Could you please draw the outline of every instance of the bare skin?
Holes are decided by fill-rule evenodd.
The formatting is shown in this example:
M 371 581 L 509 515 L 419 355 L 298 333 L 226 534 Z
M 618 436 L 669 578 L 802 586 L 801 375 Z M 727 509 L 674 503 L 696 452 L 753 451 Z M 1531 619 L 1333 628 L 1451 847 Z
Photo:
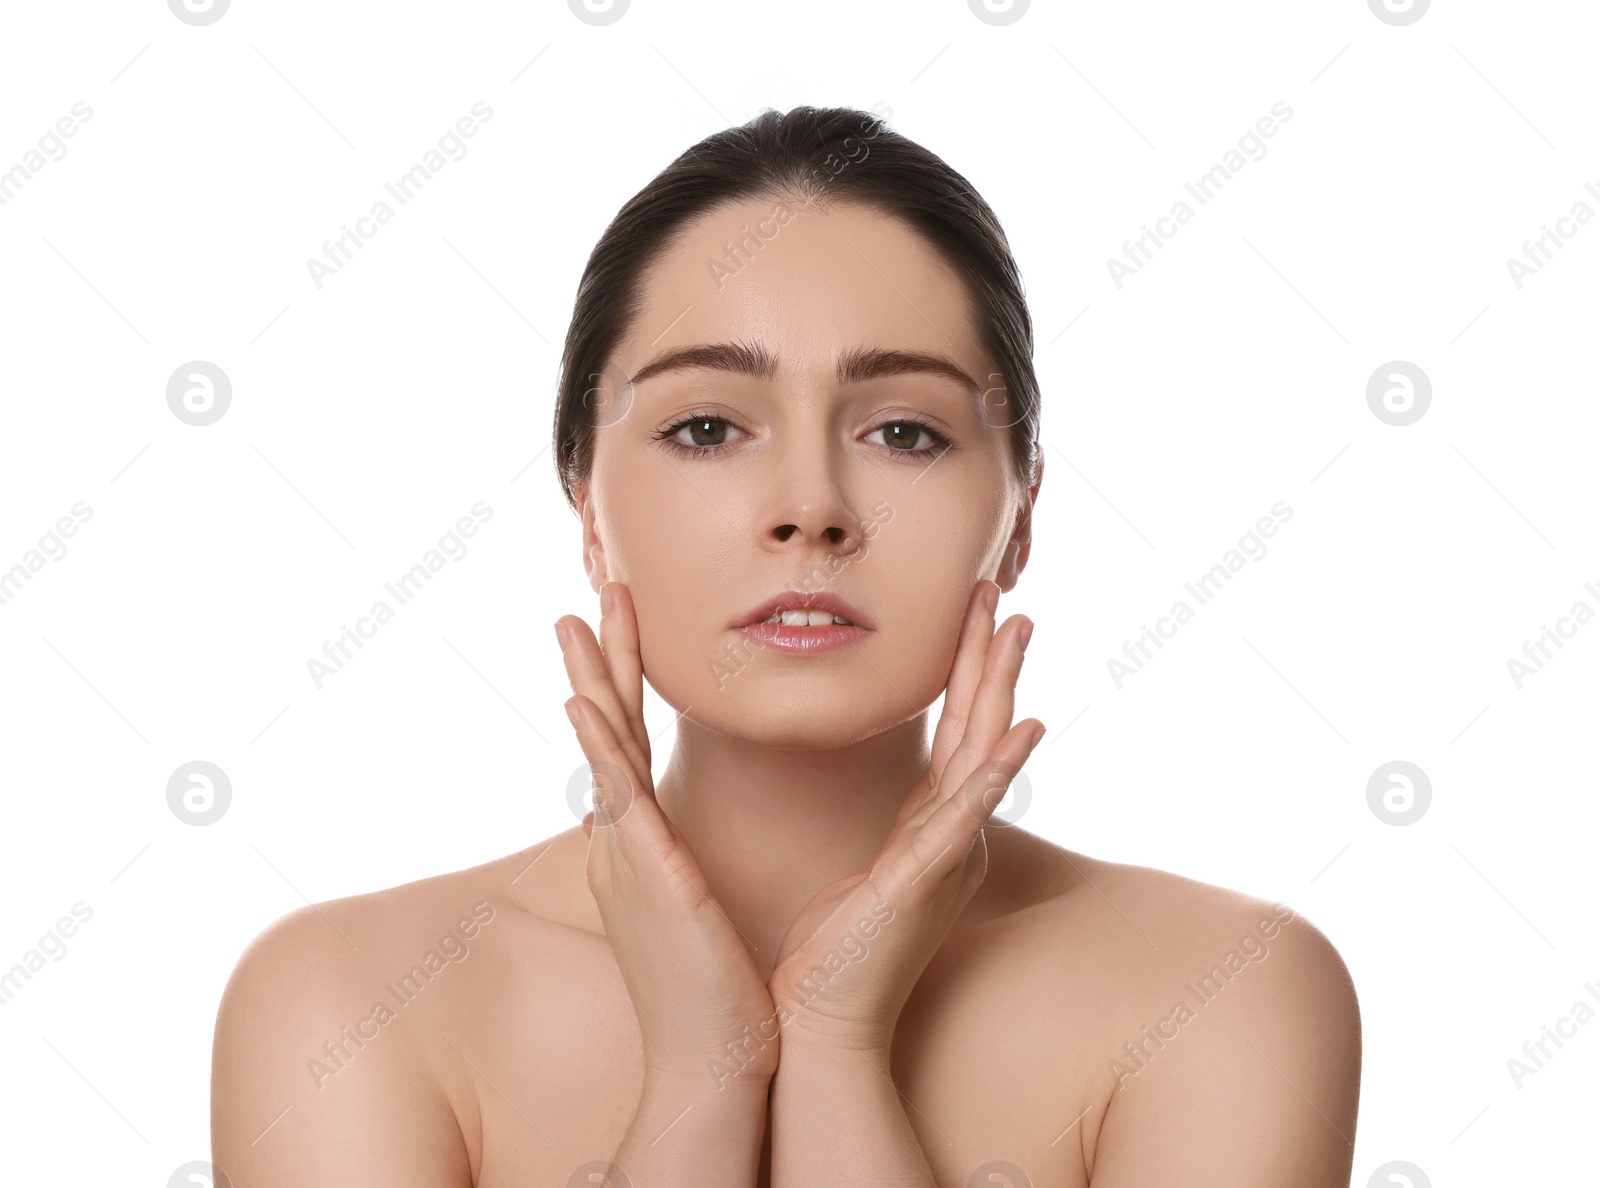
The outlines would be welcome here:
M 575 615 L 561 619 L 577 736 L 587 756 L 621 770 L 624 811 L 476 868 L 295 912 L 270 927 L 241 958 L 219 1011 L 214 1057 L 213 1158 L 240 1186 L 564 1184 L 614 1161 L 633 1184 L 809 1185 L 838 1182 L 965 1186 L 978 1171 L 1036 1185 L 1347 1185 L 1359 1081 L 1359 1019 L 1353 986 L 1335 950 L 1311 924 L 1262 901 L 1144 868 L 1099 862 L 986 818 L 964 780 L 984 762 L 1025 760 L 1038 719 L 1011 723 L 1024 617 L 997 621 L 983 594 L 1012 589 L 1026 563 L 1040 476 L 1024 488 L 1010 468 L 1007 433 L 956 378 L 917 370 L 840 376 L 851 353 L 874 349 L 940 357 L 983 389 L 998 369 L 977 341 L 960 281 L 916 232 L 872 210 L 797 206 L 740 274 L 715 286 L 704 267 L 749 225 L 778 226 L 770 199 L 715 210 L 688 228 L 649 272 L 639 318 L 613 360 L 630 377 L 672 349 L 734 343 L 633 383 L 623 416 L 599 431 L 592 471 L 579 491 L 585 571 L 609 604 L 598 637 Z M 871 626 L 861 643 L 812 657 L 729 649 L 742 613 L 843 555 L 827 581 Z M 638 708 L 641 678 L 682 713 L 672 757 L 654 786 Z M 796 994 L 796 978 L 833 949 L 848 959 L 821 999 Z M 893 919 L 863 926 L 863 913 L 886 887 Z M 943 691 L 946 705 L 930 746 L 928 708 Z M 735 1059 L 725 1046 L 749 1025 Z

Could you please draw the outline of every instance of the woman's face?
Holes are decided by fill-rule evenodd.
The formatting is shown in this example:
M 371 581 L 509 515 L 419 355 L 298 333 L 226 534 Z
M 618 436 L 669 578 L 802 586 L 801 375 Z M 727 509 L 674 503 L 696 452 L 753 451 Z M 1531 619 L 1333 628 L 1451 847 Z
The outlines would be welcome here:
M 769 198 L 726 205 L 694 222 L 648 273 L 635 326 L 607 365 L 609 412 L 601 416 L 589 480 L 578 492 L 591 585 L 622 581 L 635 601 L 644 674 L 661 698 L 706 727 L 773 748 L 842 747 L 903 722 L 930 706 L 945 686 L 972 586 L 987 577 L 1009 590 L 1026 559 L 1028 493 L 1014 476 L 999 366 L 978 345 L 963 283 L 930 246 L 905 224 L 858 204 L 838 204 L 828 213 Z M 808 654 L 763 647 L 741 628 L 760 605 L 788 590 L 832 593 L 858 610 L 860 631 L 846 644 Z M 679 366 L 654 366 L 673 353 L 708 347 Z

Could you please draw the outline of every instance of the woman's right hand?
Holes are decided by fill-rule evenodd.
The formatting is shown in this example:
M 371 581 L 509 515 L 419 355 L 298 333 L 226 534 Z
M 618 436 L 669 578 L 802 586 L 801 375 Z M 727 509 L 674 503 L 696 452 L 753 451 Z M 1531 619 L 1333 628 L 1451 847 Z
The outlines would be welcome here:
M 720 1088 L 736 1080 L 764 1093 L 778 1062 L 778 1027 L 771 998 L 743 940 L 714 899 L 694 855 L 655 801 L 651 773 L 649 739 L 642 716 L 642 673 L 637 626 L 630 594 L 623 584 L 611 581 L 601 588 L 601 637 L 598 643 L 584 619 L 569 615 L 557 620 L 556 631 L 574 695 L 565 704 L 593 773 L 596 807 L 582 822 L 590 841 L 586 876 L 641 1027 L 647 1077 L 692 1084 L 696 1077 Z

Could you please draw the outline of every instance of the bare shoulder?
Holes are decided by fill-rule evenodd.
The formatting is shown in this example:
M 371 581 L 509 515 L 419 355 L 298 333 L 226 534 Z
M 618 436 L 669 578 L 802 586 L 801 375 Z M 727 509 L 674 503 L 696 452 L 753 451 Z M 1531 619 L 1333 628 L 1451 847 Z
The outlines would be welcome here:
M 1080 900 L 1097 899 L 1099 912 L 1117 917 L 1142 944 L 1126 943 L 1129 970 L 1150 976 L 1184 976 L 1180 983 L 1194 984 L 1206 1002 L 1212 986 L 1238 991 L 1258 1010 L 1333 1012 L 1358 1030 L 1358 1004 L 1352 979 L 1335 946 L 1315 924 L 1290 905 L 1152 868 L 1094 860 L 1077 854 L 1072 858 L 1087 887 L 1076 890 Z
M 542 923 L 526 909 L 517 870 L 532 871 L 561 837 L 492 863 L 364 894 L 303 906 L 275 920 L 250 942 L 232 970 L 218 1009 L 213 1046 L 212 1119 L 213 1160 L 236 1182 L 272 1187 L 373 1181 L 397 1185 L 470 1185 L 477 1176 L 476 1093 L 469 1065 L 458 1054 L 476 1007 L 503 978 L 506 955 L 525 946 L 499 943 L 501 933 L 523 937 Z
M 1085 1163 L 1097 1188 L 1181 1179 L 1190 1184 L 1270 1185 L 1291 1181 L 1312 1185 L 1347 1184 L 1353 1148 L 1360 1069 L 1360 1021 L 1357 994 L 1345 963 L 1327 936 L 1291 906 L 1150 868 L 1109 862 L 1058 849 L 1063 889 L 1040 906 L 1069 996 L 1094 1023 L 1079 1029 L 1078 1069 L 1101 1087 L 1085 1126 Z
M 1101 860 L 1045 843 L 1068 872 L 1053 903 L 1057 911 L 1072 917 L 1093 917 L 1108 925 L 1120 921 L 1130 956 L 1142 948 L 1148 953 L 1166 955 L 1133 962 L 1143 973 L 1189 956 L 1219 955 L 1242 944 L 1251 949 L 1270 945 L 1273 953 L 1293 956 L 1282 964 L 1321 975 L 1335 975 L 1349 988 L 1348 974 L 1333 944 L 1320 929 L 1289 905 L 1153 868 Z M 1254 934 L 1258 944 L 1244 939 Z
M 1107 861 L 1066 849 L 1019 829 L 1010 829 L 1000 846 L 991 841 L 991 866 L 997 859 L 1012 870 L 1008 882 L 997 888 L 985 917 L 1016 919 L 1017 926 L 1028 930 L 1036 958 L 1041 948 L 1078 967 L 1088 951 L 1102 973 L 1124 983 L 1188 971 L 1198 962 L 1207 965 L 1232 953 L 1259 966 L 1270 952 L 1276 971 L 1275 983 L 1282 992 L 1298 981 L 1306 991 L 1325 990 L 1354 1004 L 1354 990 L 1342 959 L 1324 932 L 1290 906 L 1153 868 Z

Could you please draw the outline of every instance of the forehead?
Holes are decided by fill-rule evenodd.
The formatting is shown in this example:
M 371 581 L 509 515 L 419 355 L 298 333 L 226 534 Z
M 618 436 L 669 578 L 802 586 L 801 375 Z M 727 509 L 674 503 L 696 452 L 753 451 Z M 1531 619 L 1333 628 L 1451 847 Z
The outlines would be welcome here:
M 618 350 L 618 362 L 630 373 L 668 349 L 690 343 L 737 342 L 760 346 L 776 358 L 780 375 L 833 377 L 838 359 L 865 346 L 946 356 L 979 380 L 989 368 L 975 331 L 966 285 L 937 249 L 907 224 L 876 209 L 853 203 L 837 203 L 826 211 L 791 199 L 755 198 L 722 205 L 686 225 L 643 276 L 639 315 Z

